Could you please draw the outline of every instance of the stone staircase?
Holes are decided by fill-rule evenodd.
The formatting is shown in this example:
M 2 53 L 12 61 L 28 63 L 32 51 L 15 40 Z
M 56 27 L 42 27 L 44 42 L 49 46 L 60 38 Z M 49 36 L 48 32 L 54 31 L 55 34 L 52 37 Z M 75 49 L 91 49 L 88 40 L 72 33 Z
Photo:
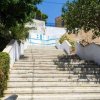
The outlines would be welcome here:
M 66 53 L 61 50 L 59 50 L 54 47 L 42 47 L 30 46 L 25 52 L 24 56 L 20 57 L 22 58 L 14 64 L 13 68 L 10 69 L 10 73 L 8 83 L 8 87 L 6 91 L 5 92 L 5 97 L 1 100 L 3 100 L 11 95 L 15 94 L 19 95 L 18 96 L 17 100 L 100 100 L 100 66 L 99 66 L 92 62 L 89 62 L 82 60 L 78 57 L 76 55 L 72 55 L 68 56 Z

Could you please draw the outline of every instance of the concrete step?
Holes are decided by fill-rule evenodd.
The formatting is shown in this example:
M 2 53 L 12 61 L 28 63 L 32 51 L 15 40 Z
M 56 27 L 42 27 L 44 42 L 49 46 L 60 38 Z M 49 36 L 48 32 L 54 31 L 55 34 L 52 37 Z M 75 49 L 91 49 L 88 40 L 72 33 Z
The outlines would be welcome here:
M 49 47 L 51 46 L 47 47 L 35 47 L 31 46 L 33 47 L 28 47 L 25 51 L 29 50 L 27 51 L 32 50 L 42 50 L 40 49 L 45 50 L 49 50 L 47 49 L 51 50 L 54 50 L 63 51 L 60 49 L 55 48 L 57 47 Z
M 60 52 L 54 51 L 49 52 L 44 51 L 40 52 L 31 52 L 27 53 L 29 52 L 24 52 L 25 55 L 47 55 L 45 54 L 52 55 L 68 55 L 64 52 Z
M 21 62 L 17 61 L 13 64 L 25 64 L 23 65 L 30 64 L 28 65 L 33 64 L 35 63 L 32 61 L 28 62 L 30 61 L 24 62 L 26 61 Z
M 33 52 L 37 53 L 40 52 L 41 53 L 43 51 L 48 52 L 46 53 L 54 51 L 52 52 L 65 52 L 63 50 L 55 49 L 33 49 L 29 50 L 25 50 L 23 51 L 27 53 L 28 52 Z
M 28 73 L 41 74 L 66 74 L 73 73 L 74 75 L 74 72 L 68 71 L 63 71 L 53 70 L 54 71 L 47 70 L 49 71 L 41 70 L 34 70 L 34 71 L 30 69 L 28 70 L 19 70 L 21 69 L 17 70 L 14 69 L 9 72 L 12 74 L 23 74 Z
M 22 60 L 24 61 L 20 60 L 18 61 L 14 64 L 19 64 L 23 65 L 28 64 L 26 65 L 35 64 L 41 63 L 39 64 L 45 63 L 49 63 L 55 65 L 60 65 L 72 67 L 77 68 L 77 67 L 86 68 L 90 68 L 88 67 L 93 68 L 93 67 L 96 68 L 100 68 L 100 67 L 94 64 L 84 64 L 80 62 L 70 62 L 70 63 L 66 61 L 64 62 L 65 61 L 60 61 L 56 60 L 56 61 L 53 59 L 47 59 L 49 60 L 45 59 L 31 59 L 31 61 L 26 61 Z M 25 63 L 24 64 L 24 62 L 25 62 Z
M 43 55 L 36 56 L 38 55 L 28 55 L 28 57 L 32 57 L 36 59 L 39 58 L 40 59 L 57 59 L 59 57 L 55 56 L 51 56 Z M 40 58 L 40 57 L 41 57 L 42 58 Z
M 40 59 L 33 59 L 33 61 L 25 61 L 27 62 L 23 61 L 18 61 L 13 65 L 24 65 L 22 66 L 26 65 L 30 65 L 28 66 L 35 64 L 35 65 L 39 64 L 43 64 L 46 65 L 44 64 L 52 65 L 56 65 L 61 66 L 62 65 L 66 67 L 69 66 L 67 67 L 81 68 L 88 68 L 86 69 L 91 68 L 95 68 L 93 69 L 99 68 L 100 70 L 100 67 L 96 65 L 92 64 L 84 64 L 80 62 L 70 62 L 72 63 L 61 61 L 56 60 L 58 61 L 54 61 L 54 59 L 50 59 L 50 61 L 49 61 L 45 59 L 46 60 L 42 59 L 44 60 Z
M 33 79 L 38 78 L 42 79 L 41 80 L 45 79 L 43 80 L 46 81 L 49 79 L 52 79 L 52 81 L 56 81 L 58 79 L 60 78 L 64 79 L 65 78 L 67 83 L 68 81 L 73 82 L 80 82 L 78 81 L 87 82 L 99 82 L 98 78 L 94 78 L 96 77 L 92 75 L 83 76 L 79 75 L 67 74 L 68 75 L 64 74 L 65 75 L 57 74 L 49 74 L 51 75 L 43 74 L 38 74 L 32 75 L 32 73 L 28 73 L 26 74 L 18 74 L 20 75 L 16 74 L 10 74 L 10 76 L 8 77 L 13 78 L 29 78 L 27 77 L 31 78 L 35 78 Z M 55 80 L 53 79 L 57 79 L 56 80 Z M 67 78 L 67 79 L 66 80 L 66 78 Z
M 63 67 L 63 64 L 62 66 L 52 65 L 46 64 L 48 65 L 44 64 L 40 64 L 30 65 L 25 64 L 27 65 L 13 65 L 15 66 L 10 69 L 13 70 L 33 70 L 31 69 L 36 70 L 41 70 L 50 71 L 50 70 L 54 71 L 52 70 L 57 71 L 64 71 L 73 72 L 75 74 L 80 73 L 89 74 L 87 73 L 92 74 L 99 74 L 100 73 L 99 70 L 100 68 L 83 68 L 85 69 L 81 68 L 77 68 L 71 67 L 73 68 L 69 67 Z
M 14 64 L 14 67 L 11 69 L 17 68 L 15 69 L 20 68 L 25 68 L 27 67 L 32 68 L 30 67 L 35 68 L 40 68 L 51 69 L 49 68 L 53 69 L 57 67 L 58 69 L 58 65 L 52 64 L 39 63 L 37 64 Z
M 20 95 L 22 94 L 18 95 L 18 99 L 16 100 L 100 100 L 100 95 L 96 94 L 92 94 L 91 96 L 91 93 L 86 93 L 88 94 L 60 94 L 62 95 L 56 94 L 46 94 L 48 95 L 44 94 L 29 94 L 31 95 L 27 94 L 26 96 L 26 94 Z M 6 97 L 9 97 L 9 95 L 5 95 L 7 96 L 3 99 L 1 100 L 5 100 Z
M 25 69 L 21 70 L 20 69 L 19 70 L 14 69 L 10 71 L 11 74 L 21 74 L 22 73 L 22 74 L 25 74 L 25 73 L 34 73 L 34 74 L 72 74 L 75 75 L 75 74 L 83 74 L 83 72 L 82 71 L 78 71 L 76 72 L 76 71 L 69 71 L 69 70 L 66 70 L 66 71 L 60 71 L 55 69 L 55 70 L 41 70 L 40 68 L 39 70 L 34 70 L 34 71 L 30 69 L 29 70 L 25 70 Z M 94 75 L 97 74 L 97 73 L 91 73 L 91 72 L 87 72 L 87 73 L 85 72 L 87 76 L 87 74 L 90 74 L 90 75 L 92 74 Z M 98 74 L 100 74 L 98 73 Z
M 54 57 L 50 56 L 43 56 L 45 55 L 41 56 L 34 56 L 30 55 L 32 56 L 25 56 L 25 58 L 21 58 L 21 59 L 17 61 L 23 60 L 27 59 L 25 60 L 29 59 L 33 60 L 32 59 L 34 60 L 35 59 L 43 59 L 43 60 L 47 59 L 51 59 L 55 61 L 62 61 L 60 62 L 69 61 L 67 59 L 63 60 L 60 60 L 56 57 L 58 56 L 52 56 Z M 80 61 L 79 60 L 79 62 L 80 62 Z
M 46 77 L 42 78 L 37 77 L 31 78 L 33 77 L 27 78 L 23 77 L 25 78 L 19 78 L 15 77 L 17 78 L 9 77 L 11 78 L 7 81 L 10 82 L 82 82 L 86 83 L 87 82 L 92 83 L 90 82 L 94 83 L 92 82 L 96 83 L 100 83 L 98 82 L 100 81 L 95 78 L 81 79 L 82 78 L 72 77 L 69 76 L 68 78 L 66 77 L 62 78 L 61 76 L 61 78 L 59 77 L 49 78 L 51 77 L 48 78 L 44 78 Z
M 64 95 L 60 94 L 62 95 L 56 94 L 46 94 L 48 95 L 44 94 L 33 94 L 35 95 L 30 94 L 29 96 L 29 94 L 25 95 L 27 94 L 20 95 L 22 94 L 18 95 L 18 99 L 16 100 L 100 100 L 100 95 L 96 94 L 92 94 L 92 95 L 89 93 L 85 94 L 62 94 Z M 5 100 L 6 97 L 9 97 L 9 95 L 5 95 L 7 96 L 3 99 L 1 100 Z
M 38 59 L 40 60 L 33 58 L 29 58 L 31 59 L 21 59 L 16 62 L 20 62 L 18 63 L 23 62 L 36 62 L 34 61 L 39 62 L 53 62 L 55 60 L 53 59 L 47 59 L 49 60 L 43 59 Z
M 56 53 L 63 54 L 67 54 L 63 51 L 53 50 L 39 50 L 41 51 L 37 50 L 33 50 L 31 51 L 24 51 L 24 54 L 32 54 L 30 53 L 38 54 L 49 54 L 50 53 L 51 54 Z M 45 52 L 46 53 L 44 53 L 44 52 Z
M 67 77 L 68 79 L 69 75 L 71 77 L 77 77 L 77 78 L 81 75 L 76 75 L 72 74 L 68 73 L 70 74 L 40 74 L 26 73 L 17 74 L 13 73 L 15 74 L 10 74 L 9 77 L 26 77 L 24 76 L 29 77 L 27 76 L 32 77 L 33 76 L 34 77 L 47 78 L 51 77 L 49 78 L 58 77 Z M 92 77 L 92 75 L 85 75 L 88 77 Z
M 33 55 L 37 54 L 35 55 L 39 54 L 42 55 L 49 54 L 53 55 L 54 54 L 62 54 L 60 56 L 64 54 L 65 55 L 67 55 L 67 53 L 65 52 L 60 51 L 60 52 L 56 50 L 54 51 L 46 51 L 40 50 L 42 51 L 37 51 L 25 52 L 23 53 L 27 55 L 27 54 L 31 55 L 29 54 L 35 54 Z
M 42 54 L 36 53 L 38 54 L 30 53 L 31 54 L 27 53 L 27 55 L 25 52 L 24 56 L 28 56 L 31 57 L 32 56 L 37 57 L 35 56 L 39 57 L 43 57 L 41 56 L 46 57 L 60 57 L 62 54 L 62 56 L 66 54 L 55 53 L 47 54 L 48 53 Z
M 28 52 L 33 51 L 39 51 L 37 52 L 41 51 L 39 52 L 44 51 L 50 51 L 48 52 L 53 51 L 62 51 L 64 50 L 53 48 L 36 48 L 32 49 L 33 48 L 24 50 L 24 52 L 26 52 L 30 51 Z
M 57 57 L 53 57 L 49 58 L 51 57 L 42 58 L 44 57 L 40 58 L 41 57 L 36 58 L 32 57 L 34 58 L 25 59 L 23 58 L 17 61 L 22 61 L 27 60 L 25 61 L 29 60 L 33 60 L 33 59 L 37 60 L 41 60 L 45 61 L 48 60 L 49 61 L 58 60 L 58 58 Z
M 27 52 L 28 51 L 42 51 L 40 50 L 47 51 L 62 51 L 64 50 L 53 48 L 33 48 L 29 49 L 23 50 Z
M 27 62 L 29 61 L 26 62 L 24 60 L 23 62 L 19 61 L 14 64 L 14 68 L 16 66 L 20 66 L 18 67 L 23 66 L 28 66 L 26 67 L 30 66 L 28 67 L 33 66 L 35 67 L 35 65 L 38 66 L 38 65 L 41 66 L 48 66 L 46 67 L 53 66 L 54 65 L 55 67 L 55 65 L 59 67 L 60 68 L 64 68 L 77 69 L 77 70 L 81 69 L 82 71 L 82 69 L 91 71 L 92 70 L 96 71 L 97 69 L 99 72 L 100 68 L 100 67 L 96 65 L 90 64 L 86 65 L 88 64 L 81 64 L 81 61 L 80 63 L 76 62 L 77 63 L 72 63 L 68 64 L 68 62 L 63 63 L 65 62 L 59 62 L 57 61 L 56 63 L 52 61 L 39 61 L 36 60 L 32 61 Z
M 99 86 L 100 88 L 100 84 L 99 83 L 91 82 L 8 82 L 8 88 L 16 88 L 14 87 L 19 88 L 24 88 L 28 87 L 26 88 L 39 87 L 78 87 L 76 86 L 84 87 L 88 87 L 86 86 L 90 87 L 94 87 Z
M 25 57 L 60 57 L 62 55 L 62 56 L 66 54 L 60 54 L 61 53 L 56 54 L 58 53 L 50 54 L 46 54 L 48 53 L 42 54 L 38 54 L 40 53 L 36 54 L 24 54 Z
M 54 61 L 53 63 L 53 58 L 52 61 L 37 61 L 37 58 L 36 60 L 30 61 L 25 61 L 27 62 L 23 61 L 18 61 L 13 64 L 16 65 L 26 65 L 27 63 L 27 65 L 40 64 L 47 64 L 52 65 L 56 65 Z
M 26 67 L 28 66 L 17 66 L 19 67 L 15 66 L 17 67 L 13 66 L 15 67 L 11 68 L 11 70 L 57 70 L 56 68 L 52 68 L 56 66 L 51 66 L 51 68 L 49 67 L 50 68 L 46 67 L 48 68 L 44 67 L 42 69 L 42 66 L 38 67 L 34 66 L 36 67 L 30 66 Z M 57 69 L 59 70 L 61 69 Z M 45 68 L 46 68 L 47 69 L 45 69 Z
M 84 93 L 88 94 L 86 93 L 92 93 L 90 94 L 95 93 L 100 93 L 100 88 L 90 87 L 84 87 L 86 88 L 82 87 L 66 87 L 68 88 L 62 87 L 41 87 L 37 88 L 7 88 L 9 89 L 5 91 L 5 94 L 12 94 L 10 93 L 17 94 L 34 94 L 32 93 L 37 94 L 63 94 L 72 93 L 76 93 L 74 94 L 81 93 L 79 94 L 83 93 L 86 94 Z
M 76 65 L 74 66 L 75 65 L 70 66 L 72 65 L 65 65 L 65 67 L 62 63 L 62 65 L 59 65 L 47 63 L 44 62 L 44 63 L 39 62 L 41 63 L 32 64 L 28 64 L 30 65 L 26 64 L 25 65 L 23 64 L 15 64 L 13 68 L 12 69 L 16 68 L 14 69 L 17 69 L 17 67 L 19 67 L 22 68 L 20 69 L 28 67 L 31 68 L 31 67 L 34 68 L 38 68 L 38 66 L 41 70 L 41 68 L 46 69 L 44 70 L 50 69 L 50 68 L 55 70 L 55 68 L 58 69 L 65 69 L 62 71 L 66 70 L 70 71 L 74 71 L 78 72 L 79 71 L 84 72 L 82 71 L 86 72 L 90 72 L 88 71 L 95 73 L 96 71 L 96 73 L 100 72 L 100 70 L 99 72 L 100 68 L 95 66 L 90 66 L 92 65 L 88 66 L 90 65 L 84 67 Z M 18 69 L 19 69 L 20 68 L 18 68 Z
M 55 63 L 51 61 L 50 62 L 44 61 L 43 62 L 37 61 L 33 62 L 35 61 L 31 62 L 24 62 L 26 63 L 22 62 L 17 62 L 16 61 L 15 66 L 16 64 L 21 65 L 19 64 L 23 65 L 27 65 L 26 64 L 28 65 L 35 64 L 45 64 L 54 65 Z

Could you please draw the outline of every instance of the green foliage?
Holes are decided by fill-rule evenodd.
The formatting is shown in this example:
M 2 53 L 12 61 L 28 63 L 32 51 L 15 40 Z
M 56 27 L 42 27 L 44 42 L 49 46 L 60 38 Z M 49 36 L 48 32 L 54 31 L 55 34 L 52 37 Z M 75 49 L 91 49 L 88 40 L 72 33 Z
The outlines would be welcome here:
M 5 26 L 9 28 L 10 27 L 15 26 L 18 22 L 18 24 L 22 23 L 20 24 L 30 21 L 34 16 L 34 10 L 36 6 L 36 4 L 38 4 L 42 1 L 40 0 L 0 0 L 0 20 L 1 18 L 0 22 L 4 24 Z
M 66 39 L 72 46 L 72 50 L 75 50 L 75 41 L 68 35 L 64 34 L 59 40 L 60 44 L 62 44 Z
M 36 17 L 35 15 L 36 19 L 46 21 L 46 20 L 48 17 L 48 16 L 44 14 L 39 10 L 36 11 Z
M 24 25 L 20 25 L 20 24 L 14 27 L 11 27 L 10 32 L 11 30 L 11 36 L 12 38 L 20 41 L 21 40 L 25 40 L 28 36 L 29 35 L 28 32 L 29 28 L 25 28 Z
M 6 29 L 4 25 L 0 23 L 0 38 L 3 37 L 3 38 L 7 37 L 8 39 L 9 34 L 9 30 Z M 5 33 L 6 33 L 6 34 L 5 35 Z
M 62 10 L 62 15 L 66 26 L 69 32 L 74 33 L 81 29 L 82 29 L 87 32 L 87 31 L 92 30 L 93 30 L 93 31 L 96 36 L 100 36 L 100 1 L 98 0 L 75 0 L 72 2 L 67 2 L 64 6 Z
M 3 36 L 1 37 L 6 37 L 6 38 L 8 37 L 19 40 L 22 39 L 24 39 L 26 36 L 27 30 L 24 26 L 24 24 L 30 21 L 35 17 L 35 13 L 39 11 L 36 5 L 42 2 L 44 0 L 0 0 L 0 37 Z M 46 20 L 47 18 L 48 17 L 44 14 L 42 14 L 42 19 Z M 39 16 L 41 15 L 36 15 Z
M 2 37 L 0 37 L 0 51 L 3 51 L 5 47 L 10 41 L 9 36 L 8 38 Z
M 8 54 L 3 52 L 0 52 L 0 96 L 3 96 L 3 91 L 6 89 L 7 85 L 8 76 L 9 70 L 9 63 L 10 59 Z

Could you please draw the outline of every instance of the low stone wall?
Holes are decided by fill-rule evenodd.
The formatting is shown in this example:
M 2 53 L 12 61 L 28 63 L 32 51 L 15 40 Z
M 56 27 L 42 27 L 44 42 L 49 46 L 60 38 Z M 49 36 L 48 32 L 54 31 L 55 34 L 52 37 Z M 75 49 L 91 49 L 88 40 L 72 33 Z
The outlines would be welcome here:
M 12 67 L 15 61 L 19 60 L 20 56 L 24 54 L 24 49 L 26 49 L 28 44 L 26 43 L 28 42 L 20 43 L 20 44 L 15 40 L 11 40 L 10 42 L 3 51 L 4 52 L 8 53 L 10 57 L 10 67 Z
M 83 59 L 93 61 L 99 64 L 100 66 L 100 45 L 95 44 L 93 43 L 86 46 L 82 46 L 79 42 L 77 42 L 76 47 L 76 54 L 82 58 Z
M 58 42 L 56 45 L 57 48 L 60 49 L 64 50 L 65 51 L 69 54 L 71 54 L 71 49 L 72 47 L 70 43 L 66 40 L 61 44 Z

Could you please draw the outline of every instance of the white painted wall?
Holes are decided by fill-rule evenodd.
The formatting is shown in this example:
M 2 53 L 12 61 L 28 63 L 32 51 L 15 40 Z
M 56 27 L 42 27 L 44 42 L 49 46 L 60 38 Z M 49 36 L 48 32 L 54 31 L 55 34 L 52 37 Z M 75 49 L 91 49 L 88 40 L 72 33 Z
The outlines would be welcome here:
M 76 54 L 82 58 L 83 59 L 90 60 L 95 62 L 99 64 L 100 64 L 100 46 L 93 43 L 89 45 L 84 47 L 85 46 L 83 46 L 78 42 L 77 41 L 76 50 Z
M 51 36 L 54 37 L 59 38 L 64 34 L 66 33 L 66 29 L 65 28 L 53 27 L 46 26 L 45 33 L 47 36 Z
M 24 50 L 26 49 L 28 45 L 28 41 L 26 41 L 22 43 L 21 42 L 19 46 L 19 43 L 15 40 L 11 40 L 10 42 L 3 51 L 4 52 L 8 53 L 10 57 L 10 67 L 12 67 L 15 62 L 15 61 L 19 60 L 20 56 L 24 54 Z
M 69 54 L 71 54 L 71 49 L 72 47 L 70 43 L 66 40 L 61 44 L 58 42 L 56 45 L 57 48 L 60 49 L 64 50 L 65 51 Z
M 38 34 L 45 34 L 46 37 L 48 37 L 48 36 L 52 38 L 54 37 L 59 38 L 64 34 L 66 33 L 66 29 L 64 28 L 54 27 L 50 27 L 46 26 L 44 29 L 44 33 L 41 29 L 40 31 L 39 28 L 40 26 L 37 26 L 38 31 L 33 29 L 29 31 L 30 35 L 30 36 L 34 36 Z M 41 26 L 41 27 L 42 27 L 43 26 Z

